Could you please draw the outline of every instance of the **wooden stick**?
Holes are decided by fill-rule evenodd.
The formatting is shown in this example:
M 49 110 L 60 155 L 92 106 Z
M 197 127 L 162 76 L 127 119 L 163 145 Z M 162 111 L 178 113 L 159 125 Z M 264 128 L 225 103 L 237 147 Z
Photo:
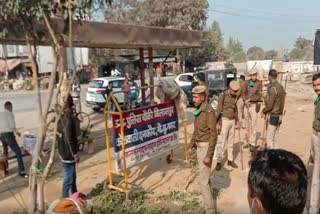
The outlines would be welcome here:
M 262 140 L 263 138 L 262 143 L 262 145 L 263 149 L 267 148 L 266 135 L 267 128 L 267 124 L 268 120 L 267 119 L 268 115 L 265 115 L 264 122 L 264 124 L 262 132 Z
M 242 172 L 244 168 L 243 159 L 243 151 L 242 144 L 240 136 L 241 136 L 240 131 L 241 133 L 241 127 L 239 127 L 238 136 L 239 141 L 238 141 L 240 144 L 240 154 L 241 168 Z
M 191 173 L 188 180 L 186 185 L 185 186 L 184 191 L 186 192 L 191 183 L 195 180 L 198 175 L 197 171 L 195 171 L 191 172 Z

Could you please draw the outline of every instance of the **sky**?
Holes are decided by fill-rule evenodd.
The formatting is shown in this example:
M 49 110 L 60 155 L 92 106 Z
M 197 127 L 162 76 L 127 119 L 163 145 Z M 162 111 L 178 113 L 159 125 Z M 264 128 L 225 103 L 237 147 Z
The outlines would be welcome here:
M 316 29 L 320 29 L 320 0 L 235 0 L 208 0 L 209 6 L 207 25 L 211 25 L 213 21 L 218 21 L 224 36 L 225 43 L 227 43 L 230 37 L 238 38 L 242 43 L 245 49 L 247 49 L 253 46 L 259 46 L 266 50 L 286 48 L 292 48 L 297 38 L 301 36 L 313 41 Z

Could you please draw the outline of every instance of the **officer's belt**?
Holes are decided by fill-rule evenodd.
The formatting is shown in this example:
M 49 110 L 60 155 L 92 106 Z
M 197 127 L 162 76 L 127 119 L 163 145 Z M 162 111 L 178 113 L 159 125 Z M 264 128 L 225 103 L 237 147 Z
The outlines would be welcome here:
M 196 145 L 199 147 L 207 147 L 209 144 L 209 142 L 196 142 Z

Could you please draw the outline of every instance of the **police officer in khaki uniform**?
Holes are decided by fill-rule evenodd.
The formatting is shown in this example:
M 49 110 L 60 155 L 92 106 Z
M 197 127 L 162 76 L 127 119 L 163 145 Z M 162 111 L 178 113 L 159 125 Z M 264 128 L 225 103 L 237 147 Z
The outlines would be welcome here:
M 257 79 L 257 75 L 258 71 L 259 70 L 253 69 L 249 72 L 250 78 L 250 79 L 245 82 L 245 85 L 243 89 L 243 97 L 245 104 L 244 114 L 245 116 L 247 132 L 247 137 L 249 144 L 249 148 L 252 153 L 256 150 L 256 140 L 257 124 L 258 114 L 260 111 L 261 104 L 259 102 L 261 101 L 262 95 L 262 82 Z
M 220 151 L 217 160 L 216 172 L 217 171 L 221 170 L 222 165 L 221 164 L 221 160 L 223 156 L 224 152 L 227 146 L 227 157 L 228 161 L 227 165 L 237 169 L 238 167 L 234 162 L 233 150 L 234 144 L 235 131 L 236 125 L 238 128 L 238 113 L 237 108 L 238 92 L 240 88 L 240 84 L 236 81 L 231 81 L 229 85 L 229 89 L 222 94 L 219 98 L 217 112 L 217 116 L 218 120 L 217 125 L 218 134 L 221 129 L 222 150 Z
M 268 86 L 267 92 L 267 96 L 265 100 L 266 105 L 264 109 L 262 111 L 262 118 L 268 117 L 268 121 L 269 121 L 268 125 L 267 134 L 267 148 L 270 149 L 278 149 L 279 147 L 277 140 L 280 126 L 282 118 L 281 118 L 284 110 L 284 106 L 286 93 L 283 86 L 277 81 L 277 70 L 273 69 L 269 71 L 269 75 L 268 76 L 270 83 Z
M 214 152 L 217 139 L 216 122 L 216 115 L 214 110 L 208 102 L 206 102 L 206 87 L 202 85 L 193 88 L 192 92 L 193 94 L 193 101 L 196 109 L 193 113 L 195 117 L 194 124 L 194 131 L 189 147 L 189 154 L 191 157 L 192 149 L 196 147 L 197 153 L 197 157 L 199 166 L 200 188 L 202 195 L 204 204 L 206 209 L 206 213 L 214 213 L 214 202 L 211 190 L 210 179 L 211 175 L 211 171 L 212 159 Z
M 311 189 L 310 198 L 310 205 L 309 212 L 307 212 L 311 214 L 315 213 L 319 213 L 320 197 L 320 142 L 320 73 L 315 73 L 317 74 L 314 74 L 312 79 L 313 83 L 313 88 L 317 96 L 316 100 L 314 102 L 314 114 L 312 128 L 313 126 L 313 132 L 311 140 L 311 148 L 314 161 L 312 177 Z
M 244 106 L 243 93 L 243 89 L 245 86 L 245 77 L 244 75 L 240 75 L 239 82 L 240 86 L 240 90 L 238 90 L 238 99 L 237 104 L 238 116 L 239 124 L 243 130 L 244 129 L 245 129 L 244 112 Z

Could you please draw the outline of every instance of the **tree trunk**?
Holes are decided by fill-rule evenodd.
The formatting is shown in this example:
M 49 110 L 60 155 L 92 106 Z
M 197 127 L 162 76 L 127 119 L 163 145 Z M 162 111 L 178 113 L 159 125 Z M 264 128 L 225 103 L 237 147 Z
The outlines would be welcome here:
M 59 94 L 62 83 L 64 70 L 66 72 L 66 58 L 65 49 L 59 44 L 56 36 L 52 28 L 47 15 L 44 15 L 44 20 L 48 31 L 53 43 L 53 47 L 55 47 L 56 59 L 55 69 L 52 71 L 49 88 L 47 102 L 46 100 L 44 111 L 42 110 L 41 99 L 38 76 L 38 66 L 32 51 L 30 37 L 26 35 L 27 44 L 29 51 L 29 56 L 32 66 L 35 81 L 36 81 L 35 87 L 37 98 L 37 111 L 40 126 L 38 131 L 36 148 L 32 161 L 32 166 L 30 169 L 29 188 L 30 189 L 28 214 L 41 213 L 45 213 L 44 190 L 45 181 L 50 173 L 55 154 L 56 134 L 59 120 L 62 114 L 57 107 Z M 40 156 L 42 152 L 47 130 L 46 123 L 47 114 L 52 102 L 53 93 L 57 70 L 60 70 L 60 75 L 58 87 L 55 95 L 57 104 L 55 106 L 56 117 L 53 142 L 52 143 L 51 150 L 48 162 L 42 175 L 34 169 L 36 168 L 40 169 Z M 76 68 L 73 51 L 72 42 L 72 1 L 69 0 L 68 11 L 69 25 L 69 47 L 71 51 L 71 55 L 74 66 L 72 78 L 72 82 L 74 81 L 76 73 Z M 67 94 L 70 94 L 71 84 L 67 90 Z M 64 107 L 64 103 L 62 103 L 62 108 Z M 34 40 L 34 48 L 36 46 Z
M 44 137 L 44 133 L 45 125 L 42 115 L 41 95 L 40 92 L 38 75 L 36 57 L 36 48 L 34 44 L 34 53 L 33 53 L 29 35 L 27 33 L 26 38 L 27 44 L 29 52 L 29 58 L 32 65 L 33 75 L 35 82 L 35 86 L 37 105 L 37 110 L 38 118 L 40 126 L 38 130 L 37 141 L 35 150 L 33 156 L 32 162 L 32 166 L 30 169 L 30 174 L 29 183 L 31 195 L 30 199 L 29 208 L 29 213 L 38 213 L 44 210 L 43 195 L 44 194 L 37 190 L 38 186 L 41 181 L 41 177 L 33 170 L 33 166 L 39 168 L 39 160 L 42 149 Z
M 41 104 L 41 98 L 39 86 L 38 71 L 37 73 L 38 68 L 37 63 L 35 59 L 36 55 L 36 52 L 33 55 L 31 46 L 30 39 L 28 35 L 26 36 L 29 53 L 29 58 L 31 62 L 35 81 L 35 87 L 37 98 L 37 110 L 39 121 L 40 126 L 38 131 L 36 148 L 33 155 L 32 166 L 34 166 L 30 168 L 29 191 L 30 189 L 29 202 L 29 206 L 28 213 L 45 213 L 44 198 L 44 187 L 45 181 L 50 171 L 52 164 L 54 156 L 55 146 L 55 142 L 53 142 L 51 154 L 46 169 L 44 176 L 35 171 L 33 167 L 40 168 L 40 156 L 42 152 L 45 139 L 46 135 L 46 120 L 48 111 L 52 102 L 55 80 L 58 64 L 61 60 L 60 59 L 60 47 L 57 42 L 56 38 L 50 24 L 45 15 L 45 22 L 49 32 L 51 36 L 55 47 L 56 59 L 56 63 L 52 72 L 48 92 L 48 97 L 45 106 L 44 113 Z M 36 45 L 34 40 L 34 49 L 36 50 Z

